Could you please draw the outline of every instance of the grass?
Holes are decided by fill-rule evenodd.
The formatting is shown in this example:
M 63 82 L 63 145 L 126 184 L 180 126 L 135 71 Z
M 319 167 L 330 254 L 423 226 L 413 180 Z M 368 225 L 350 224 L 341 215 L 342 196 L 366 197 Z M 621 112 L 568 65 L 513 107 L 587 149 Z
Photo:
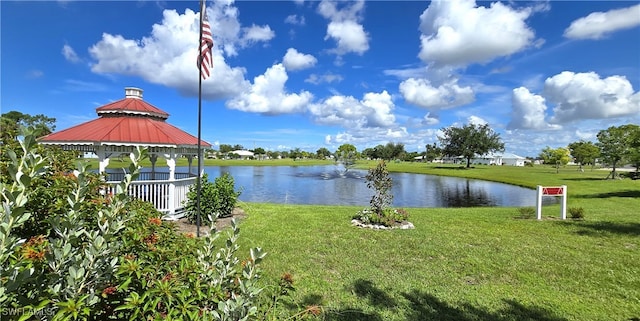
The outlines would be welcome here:
M 350 217 L 361 208 L 346 206 L 297 206 L 274 204 L 242 203 L 248 217 L 241 223 L 243 247 L 262 246 L 269 254 L 263 265 L 266 280 L 274 280 L 286 272 L 293 273 L 297 290 L 293 298 L 298 306 L 319 305 L 324 309 L 323 320 L 632 320 L 640 317 L 640 218 L 637 210 L 640 205 L 640 182 L 628 180 L 605 181 L 606 171 L 579 172 L 569 167 L 556 174 L 554 168 L 540 167 L 531 168 L 480 166 L 470 170 L 413 163 L 390 163 L 389 170 L 478 178 L 531 187 L 538 185 L 568 185 L 568 207 L 583 207 L 586 219 L 579 221 L 559 220 L 559 205 L 544 207 L 544 221 L 518 219 L 518 208 L 408 208 L 416 229 L 385 231 L 363 230 L 350 226 Z

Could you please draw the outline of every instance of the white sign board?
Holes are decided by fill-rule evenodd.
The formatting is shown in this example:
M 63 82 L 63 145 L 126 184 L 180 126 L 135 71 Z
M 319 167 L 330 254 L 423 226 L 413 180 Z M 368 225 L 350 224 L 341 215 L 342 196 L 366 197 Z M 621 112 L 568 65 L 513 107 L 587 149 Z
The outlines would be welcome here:
M 538 185 L 537 188 L 537 200 L 536 205 L 537 219 L 540 220 L 542 219 L 542 197 L 547 196 L 562 197 L 560 210 L 561 212 L 561 217 L 564 221 L 566 218 L 567 190 L 567 185 L 557 186 L 545 187 Z

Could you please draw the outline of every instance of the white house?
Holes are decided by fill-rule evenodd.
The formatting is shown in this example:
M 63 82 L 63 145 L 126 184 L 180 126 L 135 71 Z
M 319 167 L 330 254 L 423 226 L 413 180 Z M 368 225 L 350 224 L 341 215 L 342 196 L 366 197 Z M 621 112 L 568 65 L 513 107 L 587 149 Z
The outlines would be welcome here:
M 482 155 L 472 159 L 471 164 L 495 165 L 521 166 L 524 166 L 525 158 L 512 153 L 508 153 L 496 154 L 489 153 L 489 154 Z
M 504 153 L 502 156 L 502 163 L 503 165 L 516 166 L 524 166 L 526 158 L 517 155 L 512 153 Z
M 502 155 L 489 153 L 490 154 L 481 155 L 471 159 L 471 163 L 473 164 L 492 165 L 502 165 Z
M 236 150 L 232 151 L 228 154 L 235 154 L 239 156 L 241 160 L 242 159 L 248 159 L 254 157 L 254 153 L 250 151 L 246 150 Z

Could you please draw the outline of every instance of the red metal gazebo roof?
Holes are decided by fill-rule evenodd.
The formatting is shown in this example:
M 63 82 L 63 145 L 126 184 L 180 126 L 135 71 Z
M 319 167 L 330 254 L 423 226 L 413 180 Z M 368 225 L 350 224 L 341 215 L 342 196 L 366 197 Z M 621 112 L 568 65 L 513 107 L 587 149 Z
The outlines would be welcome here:
M 142 100 L 142 89 L 127 87 L 125 91 L 125 98 L 121 100 L 96 108 L 99 118 L 48 135 L 40 139 L 45 143 L 53 143 L 82 144 L 91 143 L 96 144 L 151 145 L 156 146 L 160 145 L 197 147 L 198 141 L 196 137 L 166 122 L 169 114 L 158 108 Z M 209 143 L 201 141 L 202 147 L 211 147 Z

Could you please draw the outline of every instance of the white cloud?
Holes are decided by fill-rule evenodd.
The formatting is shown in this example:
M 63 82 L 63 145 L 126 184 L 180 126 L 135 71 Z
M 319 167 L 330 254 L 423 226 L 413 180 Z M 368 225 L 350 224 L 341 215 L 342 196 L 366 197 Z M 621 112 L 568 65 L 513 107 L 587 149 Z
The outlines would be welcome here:
M 183 14 L 179 14 L 174 10 L 164 10 L 162 23 L 153 25 L 151 34 L 141 39 L 126 39 L 120 35 L 103 34 L 102 39 L 88 49 L 95 62 L 91 66 L 93 73 L 118 74 L 140 77 L 147 81 L 177 89 L 182 95 L 195 95 L 198 91 L 198 75 L 196 65 L 197 47 L 193 45 L 198 39 L 199 34 L 198 25 L 199 14 L 187 8 Z M 213 7 L 208 9 L 208 13 L 214 35 L 213 68 L 212 76 L 203 82 L 203 98 L 208 99 L 219 99 L 228 98 L 247 90 L 250 85 L 244 78 L 245 69 L 240 67 L 230 67 L 225 61 L 223 50 L 229 55 L 235 54 L 235 47 L 239 42 L 240 25 L 237 20 L 237 9 L 229 4 L 215 2 Z
M 423 61 L 440 65 L 451 65 L 464 66 L 474 63 L 482 63 L 490 61 L 498 57 L 510 55 L 520 51 L 532 45 L 534 40 L 534 33 L 525 22 L 533 10 L 528 8 L 517 11 L 499 2 L 494 2 L 488 7 L 481 6 L 477 7 L 474 0 L 442 0 L 440 1 L 432 1 L 429 6 L 420 17 L 421 43 L 421 51 L 419 56 Z
M 606 12 L 594 12 L 585 17 L 573 21 L 569 27 L 564 32 L 565 37 L 573 39 L 599 39 L 611 33 L 619 30 L 628 29 L 635 27 L 640 26 L 640 4 L 638 4 L 627 8 L 611 10 Z
M 484 119 L 478 116 L 472 115 L 467 118 L 467 122 L 468 124 L 477 125 L 484 125 L 489 123 Z
M 369 92 L 365 94 L 361 101 L 351 96 L 345 96 L 337 95 L 330 97 L 319 103 L 309 105 L 309 111 L 317 123 L 327 125 L 337 125 L 346 128 L 358 128 L 387 127 L 395 125 L 395 117 L 392 112 L 395 107 L 390 95 L 385 91 L 378 93 Z
M 422 123 L 423 125 L 430 126 L 435 125 L 439 123 L 439 121 L 438 117 L 430 114 L 432 113 L 427 113 L 423 118 Z
M 404 98 L 407 102 L 423 108 L 436 109 L 445 109 L 470 103 L 475 100 L 473 90 L 469 87 L 460 87 L 455 80 L 451 80 L 436 87 L 432 85 L 430 81 L 425 79 L 420 79 L 410 78 L 399 84 L 399 89 Z
M 293 71 L 296 70 L 300 70 L 310 68 L 314 66 L 317 62 L 317 59 L 313 55 L 307 54 L 303 54 L 299 52 L 293 48 L 289 48 L 283 58 L 283 63 L 287 70 Z
M 303 91 L 298 94 L 290 94 L 285 92 L 285 84 L 288 78 L 285 68 L 282 64 L 276 64 L 266 70 L 264 74 L 256 77 L 251 88 L 230 100 L 226 104 L 229 108 L 247 112 L 251 112 L 274 115 L 279 114 L 301 112 L 311 102 L 313 95 L 307 91 Z
M 242 42 L 243 46 L 247 46 L 256 42 L 265 42 L 270 40 L 275 37 L 274 31 L 268 26 L 259 26 L 253 25 L 249 27 L 242 28 L 243 32 Z
M 322 75 L 312 74 L 306 79 L 304 81 L 309 83 L 316 84 L 325 83 L 340 82 L 344 79 L 341 75 L 337 74 L 333 74 L 329 72 L 326 73 Z
M 512 99 L 512 118 L 507 128 L 512 129 L 545 129 L 550 127 L 545 120 L 545 112 L 547 109 L 545 102 L 545 98 L 539 95 L 532 94 L 526 87 L 520 87 L 513 90 Z
M 284 22 L 287 23 L 294 25 L 305 25 L 305 17 L 303 16 L 294 15 L 290 15 L 285 18 Z
M 80 59 L 72 47 L 66 44 L 65 44 L 62 49 L 62 53 L 66 60 L 73 63 L 77 63 L 80 62 Z
M 352 52 L 361 55 L 369 49 L 369 36 L 362 25 L 359 23 L 361 12 L 364 7 L 364 1 L 360 0 L 353 2 L 347 2 L 352 5 L 338 9 L 336 3 L 331 1 L 323 0 L 318 6 L 319 13 L 330 21 L 327 27 L 327 33 L 324 40 L 331 38 L 337 42 L 337 47 L 331 51 L 339 56 Z
M 543 94 L 548 101 L 557 105 L 553 109 L 554 115 L 551 119 L 550 123 L 562 123 L 585 119 L 601 119 L 635 115 L 640 113 L 640 92 L 634 92 L 631 83 L 623 76 L 611 76 L 604 79 L 594 72 L 584 73 L 577 73 L 566 71 L 546 79 L 544 87 Z
M 402 80 L 410 78 L 422 78 L 428 76 L 428 69 L 424 66 L 420 66 L 418 67 L 409 67 L 402 69 L 388 69 L 383 71 L 384 74 L 396 77 Z
M 333 21 L 329 23 L 327 30 L 327 34 L 324 39 L 332 38 L 337 41 L 337 47 L 334 51 L 336 54 L 341 55 L 351 52 L 353 52 L 361 55 L 369 49 L 368 40 L 368 34 L 364 31 L 364 27 L 356 22 L 352 21 L 341 21 L 337 22 Z
M 388 142 L 410 143 L 414 140 L 404 127 L 396 127 L 392 128 L 382 128 L 368 129 L 358 128 L 350 129 L 344 132 L 338 133 L 334 135 L 325 135 L 325 144 L 337 146 L 347 143 L 357 145 L 367 144 L 368 145 L 375 146 L 379 144 L 385 144 Z
M 589 141 L 595 140 L 597 137 L 597 132 L 584 132 L 580 130 L 576 130 L 575 133 L 576 137 L 577 137 L 582 140 Z

